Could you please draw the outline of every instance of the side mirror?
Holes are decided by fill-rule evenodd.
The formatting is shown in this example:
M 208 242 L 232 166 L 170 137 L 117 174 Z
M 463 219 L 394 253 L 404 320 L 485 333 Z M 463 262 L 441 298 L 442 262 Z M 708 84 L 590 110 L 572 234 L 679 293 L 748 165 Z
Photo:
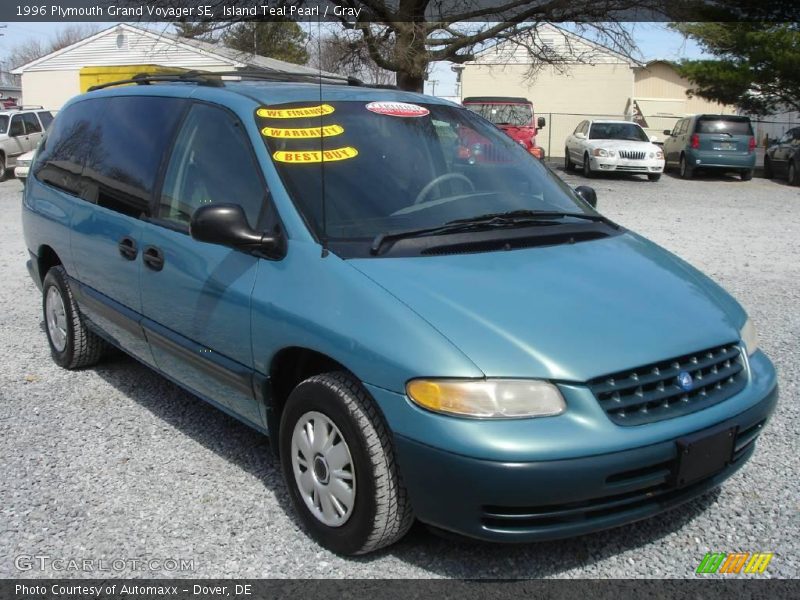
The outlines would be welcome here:
M 666 136 L 671 137 L 671 130 L 663 130 L 663 134 Z
M 649 138 L 651 143 L 655 143 L 658 142 L 659 138 L 656 136 L 650 136 L 650 138 Z
M 220 203 L 215 203 L 202 206 L 196 210 L 192 216 L 190 224 L 190 233 L 193 239 L 203 242 L 231 247 L 236 249 L 259 250 L 270 255 L 281 254 L 284 250 L 284 241 L 281 235 L 271 235 L 256 231 L 251 228 L 242 207 L 236 204 Z
M 585 139 L 587 135 L 582 132 L 578 132 L 574 134 L 575 137 L 579 139 Z
M 537 120 L 537 128 L 540 129 L 544 128 L 546 125 L 546 120 L 545 118 L 540 116 Z
M 596 191 L 592 187 L 586 186 L 579 186 L 574 189 L 575 193 L 582 199 L 589 204 L 592 208 L 596 208 L 597 204 L 597 198 Z

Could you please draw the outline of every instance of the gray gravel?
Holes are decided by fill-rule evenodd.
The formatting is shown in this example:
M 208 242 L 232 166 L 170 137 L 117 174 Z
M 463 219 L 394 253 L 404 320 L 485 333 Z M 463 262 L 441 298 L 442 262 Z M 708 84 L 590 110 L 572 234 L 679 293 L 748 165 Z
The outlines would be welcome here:
M 750 463 L 720 490 L 679 509 L 635 525 L 567 541 L 519 546 L 486 545 L 441 540 L 417 525 L 403 542 L 381 553 L 357 560 L 340 559 L 306 538 L 292 518 L 280 474 L 265 439 L 129 359 L 119 356 L 94 369 L 77 372 L 62 371 L 50 360 L 40 317 L 40 296 L 27 274 L 20 222 L 20 185 L 16 180 L 0 184 L 0 396 L 0 577 L 35 576 L 109 576 L 115 572 L 16 571 L 13 558 L 21 554 L 80 559 L 179 558 L 194 560 L 194 570 L 183 575 L 209 577 L 689 577 L 706 551 L 775 551 L 768 573 L 773 576 L 797 577 L 800 455 L 798 405 L 800 312 L 800 189 L 759 179 L 746 183 L 722 177 L 685 182 L 666 175 L 658 184 L 624 177 L 594 180 L 603 213 L 667 247 L 714 277 L 742 302 L 757 322 L 762 346 L 779 368 L 781 391 L 779 408 Z M 119 576 L 175 576 L 175 571 L 133 572 L 127 568 Z M 570 184 L 588 183 L 580 177 L 567 175 Z

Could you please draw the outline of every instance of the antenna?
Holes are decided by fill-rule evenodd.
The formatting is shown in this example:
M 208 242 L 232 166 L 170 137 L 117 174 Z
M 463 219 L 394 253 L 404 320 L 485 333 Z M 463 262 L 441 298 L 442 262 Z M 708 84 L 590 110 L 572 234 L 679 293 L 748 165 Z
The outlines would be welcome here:
M 326 211 L 326 193 L 325 170 L 324 142 L 323 129 L 323 114 L 320 110 L 319 121 L 320 159 L 321 193 L 322 227 L 322 250 L 321 257 L 325 258 L 328 254 L 327 216 Z M 321 59 L 322 55 L 321 48 L 321 20 L 318 14 L 317 25 L 318 64 L 319 72 L 319 103 L 321 107 L 323 102 L 322 65 Z

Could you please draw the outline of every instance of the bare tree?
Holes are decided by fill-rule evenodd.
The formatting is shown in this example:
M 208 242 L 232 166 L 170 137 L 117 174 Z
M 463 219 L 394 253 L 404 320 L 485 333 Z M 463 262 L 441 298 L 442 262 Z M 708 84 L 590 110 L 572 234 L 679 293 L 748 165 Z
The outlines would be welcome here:
M 351 32 L 343 31 L 331 31 L 319 38 L 313 38 L 308 45 L 309 55 L 308 65 L 327 72 L 354 77 L 371 84 L 384 85 L 394 85 L 396 77 L 394 72 L 379 67 L 371 58 L 364 45 Z

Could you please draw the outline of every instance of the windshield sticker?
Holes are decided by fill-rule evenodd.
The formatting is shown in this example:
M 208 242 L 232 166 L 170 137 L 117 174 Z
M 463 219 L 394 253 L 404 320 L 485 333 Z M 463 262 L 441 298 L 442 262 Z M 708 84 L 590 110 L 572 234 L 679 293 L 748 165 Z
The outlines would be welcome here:
M 261 130 L 262 135 L 267 137 L 289 139 L 315 138 L 336 136 L 344 132 L 344 128 L 336 124 L 321 127 L 299 128 L 284 128 L 266 127 Z
M 429 110 L 421 106 L 403 102 L 394 102 L 380 101 L 378 102 L 372 102 L 366 105 L 366 109 L 374 113 L 383 115 L 401 117 L 422 117 L 429 114 Z
M 258 109 L 255 113 L 260 117 L 267 118 L 282 119 L 303 118 L 328 115 L 334 112 L 335 108 L 327 104 L 324 104 L 316 106 L 279 109 L 275 109 L 263 107 Z
M 320 151 L 277 151 L 273 153 L 273 159 L 282 163 L 309 163 L 332 162 L 345 160 L 353 158 L 358 155 L 357 149 L 349 146 L 335 149 Z

